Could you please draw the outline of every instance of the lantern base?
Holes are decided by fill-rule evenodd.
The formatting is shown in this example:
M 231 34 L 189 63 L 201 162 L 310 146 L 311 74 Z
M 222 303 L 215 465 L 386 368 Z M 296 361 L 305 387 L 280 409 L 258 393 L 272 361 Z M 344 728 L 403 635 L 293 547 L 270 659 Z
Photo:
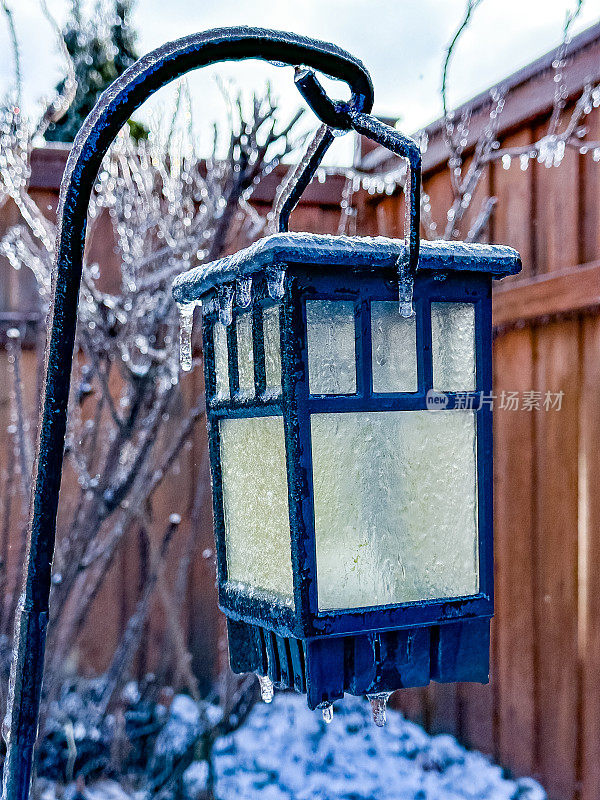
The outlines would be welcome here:
M 438 626 L 370 632 L 361 635 L 320 638 L 305 640 L 283 637 L 265 628 L 228 618 L 230 662 L 232 670 L 237 673 L 253 672 L 268 676 L 278 688 L 295 690 L 306 694 L 309 707 L 314 709 L 321 705 L 342 698 L 345 692 L 358 696 L 404 688 L 424 686 L 432 680 L 442 683 L 471 681 L 487 684 L 489 677 L 490 620 L 486 618 L 447 623 Z

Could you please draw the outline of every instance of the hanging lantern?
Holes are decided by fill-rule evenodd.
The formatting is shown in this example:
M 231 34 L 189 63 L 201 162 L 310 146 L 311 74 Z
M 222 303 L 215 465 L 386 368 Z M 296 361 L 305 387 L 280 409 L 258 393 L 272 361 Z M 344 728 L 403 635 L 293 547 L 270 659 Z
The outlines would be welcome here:
M 194 305 L 202 304 L 203 346 L 220 606 L 227 616 L 231 667 L 236 672 L 257 672 L 265 701 L 272 699 L 274 686 L 306 693 L 309 705 L 331 719 L 332 703 L 347 693 L 370 696 L 376 722 L 383 724 L 387 697 L 396 689 L 438 682 L 487 681 L 489 669 L 489 622 L 493 612 L 491 349 L 491 280 L 520 271 L 520 256 L 508 247 L 450 242 L 418 242 L 420 154 L 415 143 L 366 114 L 346 113 L 349 126 L 409 159 L 407 239 L 344 237 L 282 232 L 260 240 L 243 251 L 178 276 L 173 289 L 189 333 Z M 330 140 L 321 138 L 296 187 L 290 189 L 280 227 L 286 229 L 288 212 L 309 180 Z M 304 72 L 296 81 L 316 112 L 328 103 L 313 74 Z M 187 337 L 182 346 L 190 358 Z

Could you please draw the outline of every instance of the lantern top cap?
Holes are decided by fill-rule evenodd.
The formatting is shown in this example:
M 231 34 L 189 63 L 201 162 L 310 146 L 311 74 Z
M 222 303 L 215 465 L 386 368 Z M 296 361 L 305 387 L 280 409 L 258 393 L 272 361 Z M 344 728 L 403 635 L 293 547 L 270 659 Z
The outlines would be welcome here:
M 381 237 L 355 237 L 297 232 L 276 233 L 261 239 L 237 253 L 197 267 L 177 276 L 173 283 L 173 294 L 176 301 L 183 304 L 197 301 L 218 286 L 272 267 L 300 265 L 316 269 L 323 267 L 370 270 L 395 269 L 399 258 L 405 254 L 406 248 L 404 240 Z M 522 267 L 518 252 L 508 246 L 440 240 L 436 241 L 421 241 L 418 271 L 448 272 L 452 271 L 485 273 L 496 279 L 518 273 Z

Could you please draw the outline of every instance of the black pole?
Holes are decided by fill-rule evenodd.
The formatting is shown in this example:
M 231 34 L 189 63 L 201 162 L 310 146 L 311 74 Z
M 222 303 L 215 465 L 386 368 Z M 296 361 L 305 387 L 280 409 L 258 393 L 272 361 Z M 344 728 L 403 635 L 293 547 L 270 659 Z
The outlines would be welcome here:
M 229 28 L 196 34 L 168 44 L 140 59 L 104 92 L 75 139 L 61 185 L 53 299 L 50 314 L 50 330 L 47 348 L 44 396 L 36 463 L 36 477 L 31 506 L 23 591 L 19 600 L 15 624 L 15 641 L 5 728 L 7 750 L 3 774 L 3 800 L 26 800 L 29 794 L 41 691 L 57 513 L 65 437 L 68 400 L 89 199 L 101 162 L 114 138 L 136 109 L 158 89 L 189 70 L 220 61 L 255 57 L 294 65 L 305 64 L 346 82 L 352 87 L 352 99 L 347 107 L 357 112 L 372 110 L 373 90 L 369 75 L 361 62 L 336 46 L 291 34 L 254 28 Z M 339 120 L 335 114 L 327 121 L 336 124 Z

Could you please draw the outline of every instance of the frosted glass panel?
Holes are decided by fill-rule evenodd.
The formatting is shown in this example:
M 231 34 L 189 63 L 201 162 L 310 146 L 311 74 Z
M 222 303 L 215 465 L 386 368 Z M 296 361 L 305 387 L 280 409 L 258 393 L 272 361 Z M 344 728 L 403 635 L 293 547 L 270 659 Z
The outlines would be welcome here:
M 373 391 L 377 393 L 392 392 L 417 392 L 416 324 L 416 317 L 405 318 L 400 315 L 398 301 L 374 301 L 371 306 Z
M 215 359 L 216 383 L 216 397 L 219 399 L 225 399 L 229 397 L 229 380 L 228 357 L 227 332 L 227 328 L 218 321 L 214 323 L 213 332 L 214 349 Z
M 355 327 L 354 318 L 354 304 L 349 301 L 315 301 L 306 302 L 309 374 L 310 394 L 354 394 L 356 390 Z
M 471 595 L 478 592 L 478 537 L 477 533 L 475 416 L 473 411 L 409 411 L 315 414 L 311 419 L 318 592 L 320 610 L 352 608 Z
M 249 396 L 254 396 L 255 392 L 254 381 L 254 364 L 253 347 L 252 324 L 252 317 L 251 313 L 243 313 L 237 319 L 237 325 L 238 374 L 239 386 L 240 391 Z
M 475 308 L 473 303 L 436 302 L 431 304 L 433 371 L 433 388 L 442 391 L 474 391 L 476 386 L 475 365 Z
M 279 306 L 272 306 L 264 309 L 263 316 L 263 325 L 265 368 L 266 387 L 268 391 L 276 391 L 281 390 L 281 384 L 282 380 L 281 367 L 280 333 L 279 310 Z
M 288 604 L 293 605 L 293 589 L 285 448 L 283 418 L 278 416 L 241 419 L 225 419 L 220 422 L 222 484 L 223 494 L 228 580 L 274 594 Z

